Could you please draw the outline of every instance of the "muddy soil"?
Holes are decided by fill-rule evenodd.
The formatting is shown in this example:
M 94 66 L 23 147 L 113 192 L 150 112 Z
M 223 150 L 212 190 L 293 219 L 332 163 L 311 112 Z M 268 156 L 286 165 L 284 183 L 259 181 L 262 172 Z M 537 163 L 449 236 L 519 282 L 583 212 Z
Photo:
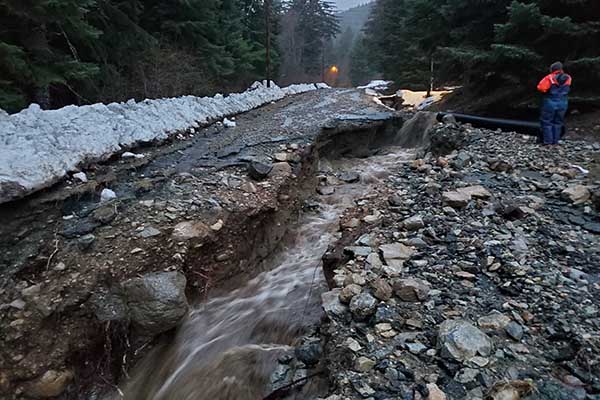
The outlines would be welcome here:
M 167 144 L 136 149 L 144 158 L 114 158 L 106 163 L 92 166 L 85 171 L 90 181 L 83 183 L 71 178 L 46 191 L 16 202 L 0 206 L 0 304 L 3 311 L 0 321 L 0 394 L 9 399 L 57 395 L 61 398 L 93 398 L 100 395 L 103 387 L 112 389 L 141 355 L 146 353 L 159 339 L 139 331 L 111 307 L 110 296 L 127 279 L 161 271 L 179 271 L 187 277 L 187 298 L 197 301 L 222 293 L 255 275 L 265 268 L 261 263 L 277 249 L 286 232 L 294 223 L 306 197 L 314 193 L 316 183 L 314 170 L 319 152 L 351 153 L 357 148 L 376 148 L 378 137 L 392 138 L 394 134 L 386 132 L 387 120 L 401 118 L 378 106 L 356 90 L 324 90 L 295 96 L 239 116 L 236 128 L 225 128 L 217 124 L 198 131 L 183 132 Z M 264 180 L 256 181 L 249 177 L 246 168 L 252 161 L 272 165 L 272 170 Z M 101 202 L 100 193 L 105 187 L 114 190 L 117 199 Z M 343 134 L 349 130 L 354 132 L 355 140 L 347 140 Z

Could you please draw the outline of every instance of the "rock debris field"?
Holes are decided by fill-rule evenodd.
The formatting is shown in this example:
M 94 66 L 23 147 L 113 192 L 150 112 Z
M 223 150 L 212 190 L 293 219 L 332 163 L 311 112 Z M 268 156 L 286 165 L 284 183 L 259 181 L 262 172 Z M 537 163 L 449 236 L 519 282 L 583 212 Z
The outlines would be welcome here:
M 431 114 L 419 113 L 396 134 L 394 122 L 413 116 L 391 112 L 355 90 L 328 90 L 299 94 L 236 117 L 227 123 L 181 132 L 161 146 L 137 148 L 107 162 L 94 164 L 43 193 L 0 206 L 0 267 L 0 331 L 0 398 L 98 398 L 124 381 L 125 374 L 148 349 L 175 330 L 196 300 L 248 280 L 294 225 L 295 214 L 344 189 L 339 185 L 369 181 L 362 169 L 333 170 L 322 156 L 338 157 L 349 147 L 355 155 L 391 152 L 394 148 L 369 147 L 368 135 L 384 135 L 407 147 L 420 146 L 413 161 L 399 163 L 366 194 L 356 198 L 340 219 L 339 237 L 322 259 L 329 290 L 322 294 L 323 322 L 295 344 L 295 351 L 274 365 L 269 388 L 275 397 L 278 390 L 301 385 L 307 394 L 316 373 L 328 384 L 316 392 L 326 400 L 367 399 L 442 400 L 446 399 L 539 400 L 600 399 L 600 299 L 600 145 L 567 140 L 559 147 L 540 147 L 532 137 L 473 128 L 450 121 L 438 124 Z
M 332 386 L 327 400 L 358 399 L 491 399 L 495 400 L 540 399 L 600 399 L 600 347 L 599 292 L 600 286 L 599 145 L 566 140 L 562 146 L 548 148 L 537 145 L 534 138 L 461 126 L 451 123 L 434 125 L 430 131 L 431 144 L 421 152 L 421 157 L 396 169 L 378 189 L 378 193 L 358 201 L 341 222 L 345 256 L 333 272 L 333 289 L 322 296 L 327 321 L 320 329 L 322 350 Z

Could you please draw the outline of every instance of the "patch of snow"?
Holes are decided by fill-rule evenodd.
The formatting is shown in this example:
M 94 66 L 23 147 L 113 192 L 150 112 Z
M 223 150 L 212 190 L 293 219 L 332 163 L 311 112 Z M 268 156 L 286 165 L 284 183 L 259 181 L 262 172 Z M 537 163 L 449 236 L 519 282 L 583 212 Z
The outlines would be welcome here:
M 423 110 L 424 110 L 431 105 L 436 102 L 436 98 L 433 96 L 432 96 L 425 98 L 423 101 L 416 106 L 416 109 L 420 111 Z
M 144 142 L 161 141 L 178 132 L 201 127 L 212 121 L 244 112 L 281 99 L 289 95 L 303 93 L 327 86 L 323 84 L 300 84 L 282 88 L 274 84 L 268 89 L 264 83 L 256 82 L 246 92 L 210 97 L 183 96 L 176 98 L 145 100 L 138 102 L 131 100 L 123 103 L 97 104 L 82 106 L 69 106 L 56 110 L 42 110 L 36 103 L 16 114 L 10 115 L 0 109 L 0 192 L 0 203 L 12 200 L 49 186 L 58 181 L 82 164 L 104 160 L 116 153 Z
M 143 154 L 138 154 L 130 152 L 125 152 L 120 156 L 123 158 L 133 158 L 140 159 L 145 157 L 145 155 Z
M 101 195 L 101 202 L 104 202 L 112 200 L 117 198 L 117 196 L 115 192 L 110 189 L 106 188 L 102 190 Z
M 236 122 L 233 121 L 227 118 L 226 117 L 223 121 L 223 125 L 228 128 L 231 128 L 236 127 Z
M 589 174 L 590 171 L 578 165 L 571 164 L 570 167 L 575 169 L 580 173 L 585 175 Z
M 374 103 L 375 103 L 380 106 L 384 107 L 389 110 L 392 111 L 396 111 L 395 109 L 384 104 L 379 97 L 375 96 L 373 99 Z
M 88 180 L 87 175 L 83 172 L 80 172 L 73 174 L 73 177 L 83 183 L 88 182 Z
M 374 80 L 369 83 L 369 84 L 362 86 L 358 86 L 357 89 L 366 89 L 383 90 L 388 89 L 389 85 L 393 83 L 392 81 L 378 80 Z

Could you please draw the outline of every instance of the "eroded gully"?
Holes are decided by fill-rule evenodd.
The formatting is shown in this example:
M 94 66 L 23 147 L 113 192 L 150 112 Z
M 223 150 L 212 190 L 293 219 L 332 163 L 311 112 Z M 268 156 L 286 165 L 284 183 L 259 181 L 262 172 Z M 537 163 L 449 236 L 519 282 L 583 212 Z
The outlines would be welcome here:
M 171 342 L 156 348 L 142 360 L 132 372 L 130 379 L 122 386 L 122 395 L 127 399 L 168 400 L 172 399 L 187 400 L 263 399 L 273 391 L 270 381 L 278 359 L 288 354 L 300 336 L 317 325 L 321 317 L 320 294 L 327 289 L 321 266 L 321 260 L 329 245 L 335 241 L 339 227 L 339 218 L 343 211 L 359 202 L 367 202 L 368 195 L 380 181 L 386 179 L 391 168 L 412 158 L 412 151 L 398 148 L 386 148 L 377 155 L 362 159 L 352 158 L 322 161 L 320 165 L 327 165 L 327 175 L 332 176 L 346 172 L 356 172 L 361 179 L 354 183 L 337 182 L 333 195 L 318 196 L 310 211 L 303 212 L 295 228 L 290 230 L 283 249 L 271 257 L 268 269 L 240 287 L 226 294 L 195 305 Z M 323 390 L 322 385 L 308 384 L 301 393 L 293 395 L 303 399 L 316 398 Z

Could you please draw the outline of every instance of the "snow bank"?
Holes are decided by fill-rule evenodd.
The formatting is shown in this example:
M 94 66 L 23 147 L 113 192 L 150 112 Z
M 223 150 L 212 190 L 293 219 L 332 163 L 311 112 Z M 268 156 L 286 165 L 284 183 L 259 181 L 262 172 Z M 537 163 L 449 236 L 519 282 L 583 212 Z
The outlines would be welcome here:
M 383 90 L 388 89 L 389 85 L 393 83 L 392 81 L 378 80 L 373 80 L 368 84 L 364 86 L 358 86 L 357 89 L 368 89 L 379 90 Z
M 58 110 L 43 111 L 35 104 L 17 114 L 9 115 L 0 109 L 0 203 L 10 201 L 51 185 L 79 166 L 87 162 L 103 160 L 118 152 L 142 142 L 165 139 L 175 132 L 198 127 L 209 122 L 247 111 L 287 96 L 327 87 L 322 84 L 302 84 L 281 88 L 273 84 L 268 89 L 264 83 L 256 82 L 249 90 L 224 97 L 220 94 L 210 97 L 185 96 L 177 98 L 146 100 L 139 102 L 131 100 L 125 103 L 97 104 L 85 106 L 68 106 Z

